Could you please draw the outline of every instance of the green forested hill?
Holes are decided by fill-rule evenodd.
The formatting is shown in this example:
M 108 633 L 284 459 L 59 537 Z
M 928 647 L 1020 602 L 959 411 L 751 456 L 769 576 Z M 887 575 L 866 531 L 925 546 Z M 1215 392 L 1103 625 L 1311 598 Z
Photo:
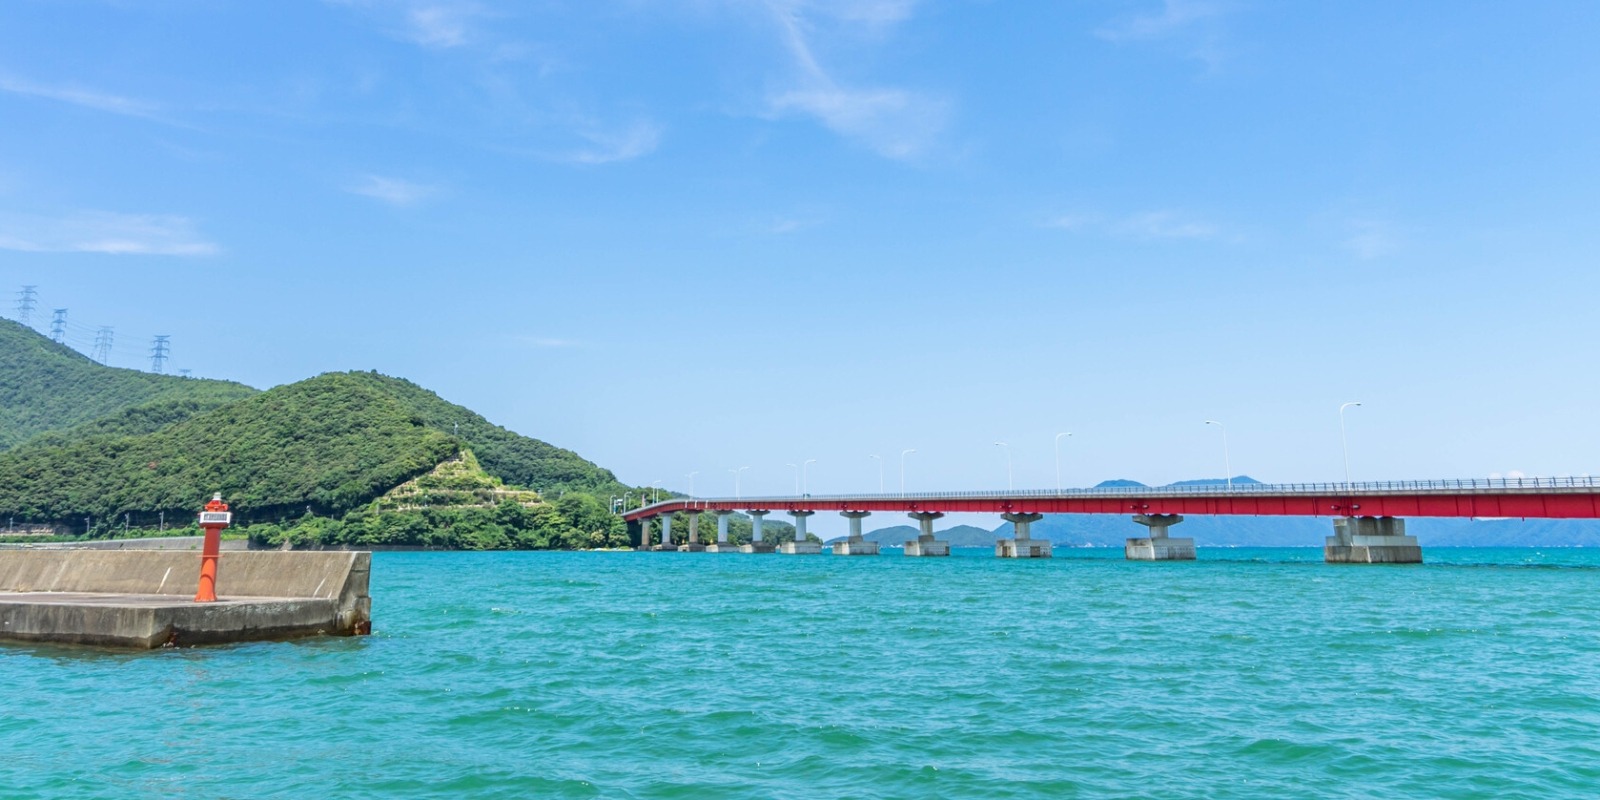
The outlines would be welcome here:
M 475 454 L 485 471 L 508 484 L 536 489 L 549 494 L 553 490 L 579 490 L 599 496 L 620 495 L 628 488 L 620 484 L 612 473 L 584 459 L 575 453 L 513 432 L 492 423 L 473 411 L 445 401 L 436 394 L 406 380 L 368 372 L 350 373 L 352 378 L 370 385 L 402 402 L 429 426 L 439 431 L 454 435 L 459 425 L 459 437 Z
M 510 431 L 409 381 L 369 372 L 333 373 L 260 392 L 238 384 L 184 379 L 104 367 L 13 322 L 0 323 L 0 518 L 72 532 L 104 534 L 127 523 L 130 529 L 189 520 L 202 499 L 219 490 L 233 504 L 239 522 L 293 523 L 282 538 L 310 542 L 437 544 L 448 546 L 571 546 L 614 543 L 621 522 L 607 514 L 606 498 L 629 491 L 612 474 L 572 452 Z M 375 500 L 397 486 L 462 455 L 505 486 L 533 488 L 553 500 L 570 499 L 558 512 L 502 510 L 492 519 L 476 510 L 444 510 L 427 505 L 392 520 Z M 536 496 L 506 491 L 494 497 L 537 503 Z
M 63 444 L 31 443 L 0 455 L 0 512 L 32 522 L 71 522 L 137 515 L 136 526 L 160 511 L 177 520 L 192 515 L 199 501 L 214 491 L 222 491 L 244 518 L 268 518 L 311 510 L 324 515 L 340 515 L 438 464 L 458 450 L 455 439 L 425 425 L 408 407 L 370 383 L 348 375 L 332 374 L 277 388 L 179 421 L 152 433 L 88 435 Z
M 144 406 L 158 407 L 155 416 L 170 416 L 175 412 L 210 408 L 255 394 L 255 389 L 231 382 L 176 377 L 102 366 L 68 347 L 56 343 L 25 326 L 9 320 L 0 320 L 0 452 L 36 435 L 66 429 Z

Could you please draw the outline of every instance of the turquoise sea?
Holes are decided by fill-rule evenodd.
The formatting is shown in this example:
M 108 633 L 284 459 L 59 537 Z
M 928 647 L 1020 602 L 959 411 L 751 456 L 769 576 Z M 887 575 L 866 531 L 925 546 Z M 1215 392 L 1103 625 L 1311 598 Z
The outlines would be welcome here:
M 978 550 L 947 559 L 809 557 L 619 553 L 378 553 L 373 560 L 374 636 L 129 654 L 0 645 L 0 798 L 261 798 L 486 797 L 522 798 L 1597 797 L 1600 786 L 1600 550 L 1427 549 L 1423 566 L 1327 566 L 1317 549 L 1202 549 L 1195 563 L 1126 564 L 1118 550 L 1067 550 L 1051 561 L 999 561 Z

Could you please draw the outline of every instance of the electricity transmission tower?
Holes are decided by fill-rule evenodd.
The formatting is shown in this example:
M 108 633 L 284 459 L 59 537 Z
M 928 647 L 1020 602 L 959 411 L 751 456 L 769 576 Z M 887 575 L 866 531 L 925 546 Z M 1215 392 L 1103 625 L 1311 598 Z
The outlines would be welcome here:
M 94 344 L 94 358 L 104 365 L 108 363 L 109 354 L 113 346 L 114 330 L 112 326 L 101 326 L 97 332 Z
M 31 313 L 35 307 L 37 285 L 24 285 L 21 291 L 17 293 L 18 299 L 16 306 L 17 310 L 17 320 L 26 326 L 31 323 Z
M 152 371 L 158 374 L 164 373 L 165 363 L 169 356 L 169 335 L 156 335 L 151 348 L 151 357 Z
M 66 320 L 68 309 L 63 308 L 53 309 L 53 316 L 51 324 L 51 339 L 58 344 L 63 342 L 65 331 Z

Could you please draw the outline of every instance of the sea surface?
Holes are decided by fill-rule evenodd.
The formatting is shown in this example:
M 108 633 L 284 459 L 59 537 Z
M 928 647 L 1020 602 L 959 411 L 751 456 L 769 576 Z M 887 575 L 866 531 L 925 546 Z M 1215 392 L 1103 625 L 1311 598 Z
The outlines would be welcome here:
M 945 560 L 874 557 L 612 553 L 377 553 L 373 563 L 374 636 L 122 654 L 82 649 L 0 646 L 0 798 L 273 798 L 462 797 L 524 798 L 1597 797 L 1600 786 L 1600 549 L 1427 549 L 1425 566 L 1325 566 L 1318 549 L 1201 549 L 1197 563 L 1125 563 L 1119 550 L 1066 550 L 1050 561 L 1000 561 L 973 550 Z

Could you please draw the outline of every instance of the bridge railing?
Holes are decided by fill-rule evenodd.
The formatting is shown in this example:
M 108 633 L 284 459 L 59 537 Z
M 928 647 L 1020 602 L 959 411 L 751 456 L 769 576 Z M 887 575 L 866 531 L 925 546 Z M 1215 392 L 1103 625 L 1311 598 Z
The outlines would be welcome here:
M 1546 490 L 1600 490 L 1600 477 L 1587 476 L 1463 479 L 1408 481 L 1291 483 L 1274 484 L 1256 483 L 1098 487 L 1057 490 L 985 490 L 981 491 L 838 494 L 733 497 L 678 497 L 645 506 L 698 502 L 737 503 L 746 508 L 776 506 L 795 501 L 955 500 L 1005 498 L 1032 499 L 1192 497 L 1197 496 L 1254 497 L 1277 495 L 1352 495 L 1408 493 L 1447 493 Z

